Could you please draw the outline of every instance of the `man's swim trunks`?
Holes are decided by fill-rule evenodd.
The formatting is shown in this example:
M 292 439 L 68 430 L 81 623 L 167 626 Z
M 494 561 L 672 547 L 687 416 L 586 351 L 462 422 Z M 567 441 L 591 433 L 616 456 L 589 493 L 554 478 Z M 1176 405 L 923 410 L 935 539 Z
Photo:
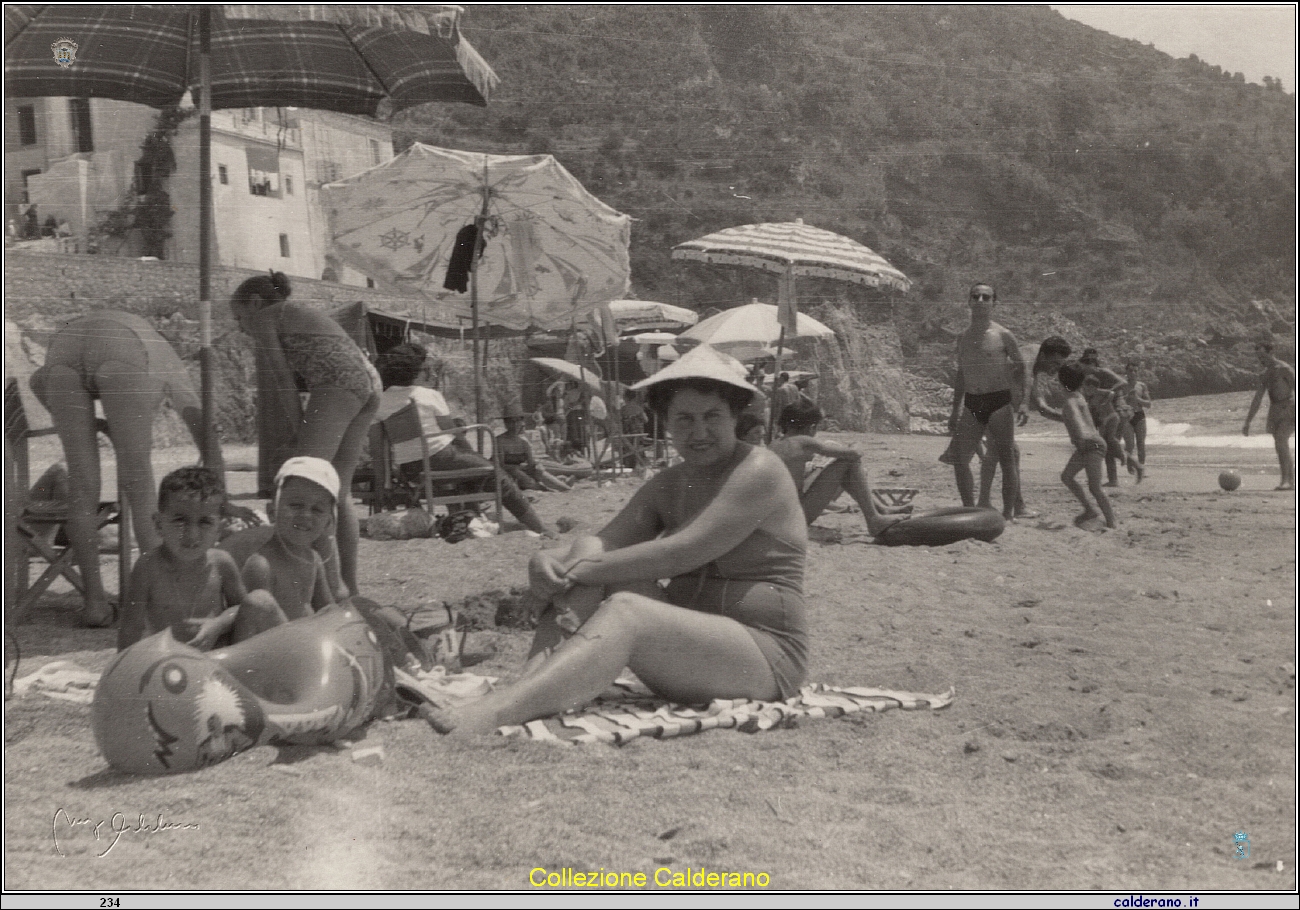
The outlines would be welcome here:
M 1107 444 L 1104 440 L 1094 437 L 1089 437 L 1080 441 L 1076 449 L 1081 456 L 1088 457 L 1097 456 L 1095 457 L 1104 458 L 1109 450 Z
M 1289 435 L 1296 429 L 1296 416 L 1294 402 L 1289 398 L 1281 400 L 1273 400 L 1270 396 L 1270 401 L 1266 424 L 1267 431 L 1271 434 L 1275 435 L 1281 431 Z
M 1000 390 L 983 394 L 968 393 L 964 394 L 964 402 L 966 407 L 981 425 L 986 426 L 992 415 L 1003 407 L 1012 404 L 1011 390 Z

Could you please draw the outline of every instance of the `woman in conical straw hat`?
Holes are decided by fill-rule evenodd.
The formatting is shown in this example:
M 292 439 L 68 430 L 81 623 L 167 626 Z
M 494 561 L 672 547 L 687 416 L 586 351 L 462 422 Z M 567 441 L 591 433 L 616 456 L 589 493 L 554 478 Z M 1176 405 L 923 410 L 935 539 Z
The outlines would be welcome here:
M 578 708 L 599 694 L 627 666 L 658 695 L 675 702 L 700 703 L 716 698 L 786 699 L 796 695 L 806 675 L 807 635 L 802 589 L 807 539 L 806 525 L 795 486 L 782 462 L 772 452 L 738 441 L 735 422 L 754 392 L 739 361 L 702 345 L 633 388 L 647 390 L 650 406 L 663 420 L 682 461 L 651 478 L 612 521 L 595 535 L 578 539 L 566 554 L 542 550 L 530 562 L 530 592 L 542 614 L 529 660 L 517 681 L 475 701 L 429 713 L 430 722 L 442 732 L 481 733 Z

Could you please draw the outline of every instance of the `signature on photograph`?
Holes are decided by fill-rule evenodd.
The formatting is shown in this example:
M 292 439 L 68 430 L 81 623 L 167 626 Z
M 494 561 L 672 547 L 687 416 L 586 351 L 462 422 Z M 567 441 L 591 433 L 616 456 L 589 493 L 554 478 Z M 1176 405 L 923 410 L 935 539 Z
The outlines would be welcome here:
M 152 818 L 147 818 L 145 813 L 138 813 L 138 820 L 133 822 L 123 812 L 115 812 L 108 818 L 81 817 L 73 815 L 63 808 L 58 808 L 54 814 L 52 822 L 52 833 L 55 849 L 61 856 L 65 856 L 60 840 L 62 834 L 65 843 L 77 829 L 83 828 L 91 832 L 95 840 L 106 845 L 96 856 L 103 857 L 109 854 L 123 836 L 130 834 L 144 835 L 176 830 L 199 830 L 199 824 L 193 823 L 164 821 L 161 812 Z

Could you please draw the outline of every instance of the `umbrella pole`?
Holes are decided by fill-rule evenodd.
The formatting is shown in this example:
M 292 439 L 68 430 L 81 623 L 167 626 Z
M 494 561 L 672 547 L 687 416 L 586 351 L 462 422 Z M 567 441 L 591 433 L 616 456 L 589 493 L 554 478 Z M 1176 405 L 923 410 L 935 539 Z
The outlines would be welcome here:
M 772 441 L 774 434 L 774 426 L 777 418 L 775 389 L 781 370 L 783 345 L 786 331 L 785 327 L 781 325 L 777 345 L 777 352 L 774 364 L 773 383 L 773 393 L 769 413 L 769 419 L 767 431 L 768 439 Z
M 210 65 L 211 8 L 202 4 L 198 10 L 199 38 L 199 72 L 200 76 L 199 101 L 199 302 L 200 328 L 200 369 L 203 463 L 209 467 L 220 462 L 215 456 L 217 444 L 214 421 L 214 353 L 212 347 L 212 323 L 210 237 L 212 215 L 211 156 L 211 100 Z
M 487 156 L 484 160 L 484 176 L 482 188 L 482 207 L 479 216 L 475 219 L 476 237 L 474 254 L 471 265 L 471 297 L 472 339 L 475 409 L 476 423 L 483 423 L 482 390 L 483 382 L 479 338 L 478 283 L 477 278 L 479 258 L 484 248 L 484 230 L 488 215 L 489 193 Z

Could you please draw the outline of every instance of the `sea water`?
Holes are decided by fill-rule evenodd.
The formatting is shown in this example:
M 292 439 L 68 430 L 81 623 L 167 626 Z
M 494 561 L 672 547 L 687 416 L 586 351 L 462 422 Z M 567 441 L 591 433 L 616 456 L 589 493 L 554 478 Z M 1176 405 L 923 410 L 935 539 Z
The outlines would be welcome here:
M 1272 449 L 1274 445 L 1273 437 L 1265 429 L 1263 415 L 1256 419 L 1251 436 L 1233 435 L 1207 435 L 1202 428 L 1190 423 L 1165 423 L 1148 414 L 1146 418 L 1147 429 L 1146 446 L 1170 446 L 1206 448 Z M 1064 434 L 1063 426 L 1060 431 L 1024 434 L 1017 432 L 1017 438 L 1052 437 Z
M 1146 444 L 1191 447 L 1217 447 L 1251 449 L 1256 448 L 1272 449 L 1274 445 L 1273 436 L 1266 431 L 1262 417 L 1258 418 L 1250 436 L 1236 435 L 1205 435 L 1192 423 L 1164 423 L 1148 414 L 1146 418 L 1147 428 Z

